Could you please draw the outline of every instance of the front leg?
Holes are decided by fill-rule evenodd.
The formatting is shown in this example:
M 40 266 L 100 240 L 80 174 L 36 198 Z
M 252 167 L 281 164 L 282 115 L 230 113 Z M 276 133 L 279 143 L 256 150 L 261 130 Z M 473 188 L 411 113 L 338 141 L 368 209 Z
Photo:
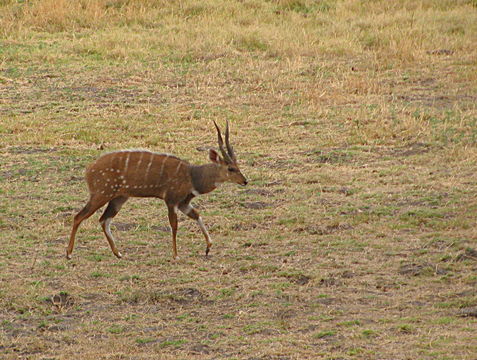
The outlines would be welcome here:
M 210 236 L 198 212 L 188 203 L 184 203 L 180 204 L 179 209 L 186 215 L 190 218 L 196 220 L 205 238 L 207 246 L 205 252 L 206 256 L 207 256 L 209 252 L 212 245 L 212 240 L 211 242 Z
M 175 205 L 168 205 L 168 215 L 171 228 L 172 232 L 172 239 L 173 257 L 176 261 L 178 258 L 178 256 L 176 242 L 176 237 L 178 225 L 177 216 L 177 206 Z

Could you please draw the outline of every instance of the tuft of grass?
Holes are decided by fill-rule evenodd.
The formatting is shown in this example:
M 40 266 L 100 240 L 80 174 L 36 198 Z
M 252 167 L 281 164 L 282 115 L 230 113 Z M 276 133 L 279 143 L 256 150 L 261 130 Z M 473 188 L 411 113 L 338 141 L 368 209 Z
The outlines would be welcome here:
M 179 339 L 181 340 L 167 340 L 160 343 L 159 346 L 160 348 L 171 347 L 177 348 L 181 346 L 182 345 L 187 343 L 187 340 Z
M 157 340 L 153 338 L 136 338 L 135 341 L 136 344 L 141 345 L 142 345 L 154 342 Z
M 313 337 L 317 339 L 321 339 L 329 337 L 332 337 L 336 335 L 336 331 L 332 330 L 323 330 L 325 331 L 321 331 L 315 334 L 314 335 Z
M 378 335 L 378 334 L 375 330 L 367 329 L 365 330 L 363 330 L 362 333 L 363 337 L 367 338 L 371 338 L 379 336 Z
M 414 332 L 415 330 L 414 326 L 409 324 L 402 324 L 398 326 L 398 331 L 404 333 L 409 334 Z
M 107 332 L 111 333 L 112 334 L 120 334 L 124 332 L 124 327 L 115 325 L 117 326 L 112 326 L 108 328 L 107 327 Z
M 111 274 L 99 271 L 94 271 L 89 275 L 93 278 L 108 278 L 112 276 Z
M 357 320 L 347 320 L 349 321 L 345 321 L 337 324 L 340 326 L 343 326 L 348 327 L 353 326 L 357 326 L 361 325 L 361 321 Z

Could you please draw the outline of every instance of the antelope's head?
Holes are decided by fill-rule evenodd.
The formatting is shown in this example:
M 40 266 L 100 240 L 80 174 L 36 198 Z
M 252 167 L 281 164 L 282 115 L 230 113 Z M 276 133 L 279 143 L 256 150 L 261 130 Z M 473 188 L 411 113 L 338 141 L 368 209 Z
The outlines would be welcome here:
M 219 165 L 219 182 L 229 182 L 236 183 L 240 185 L 247 185 L 247 180 L 241 172 L 238 166 L 235 154 L 229 140 L 229 125 L 227 120 L 225 134 L 225 140 L 226 150 L 224 147 L 224 143 L 220 129 L 214 120 L 214 124 L 217 130 L 218 142 L 220 152 L 222 156 L 219 155 L 218 152 L 212 149 L 209 150 L 209 159 L 215 164 Z

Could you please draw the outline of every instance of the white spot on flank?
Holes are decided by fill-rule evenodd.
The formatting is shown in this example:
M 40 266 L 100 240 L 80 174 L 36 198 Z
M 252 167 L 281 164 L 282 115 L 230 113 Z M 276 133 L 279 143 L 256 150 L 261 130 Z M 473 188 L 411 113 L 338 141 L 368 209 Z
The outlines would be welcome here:
M 151 152 L 151 157 L 147 167 L 145 175 L 145 179 L 149 178 L 148 177 L 149 172 L 153 161 L 154 154 L 152 153 Z
M 175 174 L 176 175 L 177 174 L 179 170 L 182 165 L 182 163 L 180 160 L 179 163 L 176 169 Z
M 124 172 L 126 173 L 128 168 L 129 161 L 131 153 L 128 151 L 124 168 Z
M 139 169 L 140 165 L 142 162 L 143 157 L 145 153 L 146 152 L 141 152 L 140 157 L 137 164 L 136 169 L 136 173 Z
M 159 179 L 161 179 L 163 172 L 163 168 L 164 170 L 165 163 L 169 157 L 168 155 L 164 155 L 166 156 L 163 158 L 160 170 Z

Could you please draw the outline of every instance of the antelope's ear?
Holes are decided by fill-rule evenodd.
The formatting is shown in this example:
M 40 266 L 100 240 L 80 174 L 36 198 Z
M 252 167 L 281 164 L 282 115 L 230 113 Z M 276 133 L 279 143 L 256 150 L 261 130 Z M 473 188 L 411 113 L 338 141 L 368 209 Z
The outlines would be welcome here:
M 212 149 L 209 149 L 209 159 L 214 163 L 220 164 L 221 162 L 220 156 L 219 155 L 216 150 Z

